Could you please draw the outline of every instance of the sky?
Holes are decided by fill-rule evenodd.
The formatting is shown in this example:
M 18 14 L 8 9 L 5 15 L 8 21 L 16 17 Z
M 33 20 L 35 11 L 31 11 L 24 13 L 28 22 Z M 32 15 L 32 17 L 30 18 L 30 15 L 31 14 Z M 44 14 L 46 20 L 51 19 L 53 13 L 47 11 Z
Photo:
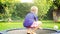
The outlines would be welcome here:
M 33 3 L 33 0 L 21 0 L 21 3 Z

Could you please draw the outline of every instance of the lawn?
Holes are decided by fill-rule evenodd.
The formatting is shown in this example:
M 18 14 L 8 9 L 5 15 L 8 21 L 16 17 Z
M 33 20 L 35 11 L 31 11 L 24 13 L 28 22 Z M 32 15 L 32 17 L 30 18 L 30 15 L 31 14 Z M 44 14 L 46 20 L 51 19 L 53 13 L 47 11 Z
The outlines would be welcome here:
M 8 29 L 19 28 L 23 28 L 23 21 L 19 21 L 21 22 L 0 22 L 0 31 L 7 30 Z M 58 25 L 58 26 L 60 30 L 60 23 L 55 23 L 51 20 L 43 20 L 42 23 L 43 21 L 43 26 L 41 27 L 46 28 L 52 28 L 53 30 L 54 25 Z

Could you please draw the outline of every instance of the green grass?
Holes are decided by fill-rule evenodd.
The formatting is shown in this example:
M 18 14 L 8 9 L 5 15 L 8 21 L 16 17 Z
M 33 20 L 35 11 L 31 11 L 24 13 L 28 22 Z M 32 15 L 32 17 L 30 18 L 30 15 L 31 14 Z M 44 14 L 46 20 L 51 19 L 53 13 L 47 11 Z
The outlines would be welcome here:
M 8 29 L 19 28 L 23 28 L 23 21 L 19 22 L 0 22 L 0 31 L 7 30 Z M 53 30 L 54 25 L 58 25 L 58 26 L 60 30 L 60 23 L 55 23 L 51 20 L 44 20 L 42 21 L 43 25 L 42 27 L 45 28 L 52 28 Z
M 18 23 L 19 22 L 8 22 L 10 23 L 6 22 L 2 22 L 1 24 L 0 22 L 0 31 L 9 29 L 16 28 L 23 28 L 22 22 Z
M 52 30 L 54 26 L 57 25 L 59 30 L 60 30 L 60 23 L 56 22 L 56 23 L 51 20 L 46 20 L 42 21 L 43 23 L 43 28 L 52 28 Z

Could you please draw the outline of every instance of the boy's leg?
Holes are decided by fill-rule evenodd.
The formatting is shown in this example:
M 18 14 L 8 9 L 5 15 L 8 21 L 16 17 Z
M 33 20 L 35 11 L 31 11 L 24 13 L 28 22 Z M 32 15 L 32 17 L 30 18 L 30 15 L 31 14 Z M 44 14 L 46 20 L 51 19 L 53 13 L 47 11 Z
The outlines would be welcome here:
M 32 34 L 32 32 L 31 28 L 27 28 L 27 34 Z
M 35 32 L 35 28 L 27 28 L 27 34 L 37 34 Z M 37 28 L 36 29 L 37 31 Z
M 39 29 L 42 29 L 42 22 L 41 21 L 37 21 L 39 22 Z
M 33 28 L 32 32 L 35 32 L 39 27 L 38 25 L 37 27 Z
M 35 22 L 38 23 L 38 26 L 34 28 L 27 28 L 27 33 L 30 34 L 28 33 L 32 34 L 35 34 L 35 32 L 38 28 L 42 26 L 42 22 L 40 21 Z
M 42 22 L 41 21 L 37 21 L 37 23 L 39 23 L 37 27 L 33 28 L 32 32 L 34 32 L 39 28 L 41 28 L 42 24 Z

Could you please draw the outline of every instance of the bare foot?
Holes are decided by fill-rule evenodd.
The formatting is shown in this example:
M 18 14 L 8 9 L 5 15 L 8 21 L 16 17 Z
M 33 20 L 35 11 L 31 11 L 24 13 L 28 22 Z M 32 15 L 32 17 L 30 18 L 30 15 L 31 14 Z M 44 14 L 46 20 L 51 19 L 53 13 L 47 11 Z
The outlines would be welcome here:
M 34 31 L 32 34 L 36 34 Z

